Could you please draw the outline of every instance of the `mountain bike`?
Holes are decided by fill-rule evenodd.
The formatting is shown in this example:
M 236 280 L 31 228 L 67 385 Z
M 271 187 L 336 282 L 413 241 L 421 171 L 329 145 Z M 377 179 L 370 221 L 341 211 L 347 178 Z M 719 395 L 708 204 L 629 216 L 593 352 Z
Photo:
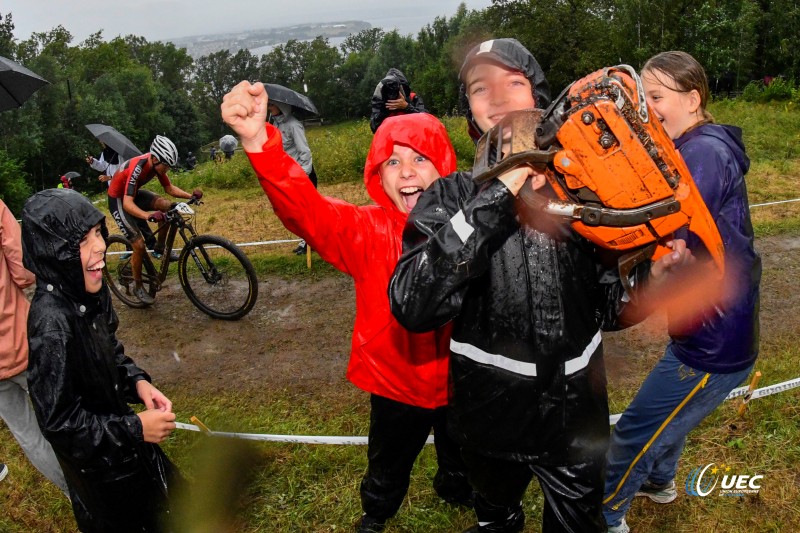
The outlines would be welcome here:
M 177 260 L 177 267 L 180 283 L 189 300 L 199 309 L 213 318 L 228 320 L 236 320 L 246 315 L 254 306 L 258 293 L 258 282 L 254 267 L 244 252 L 228 239 L 213 235 L 197 235 L 192 223 L 195 213 L 190 204 L 201 204 L 195 199 L 175 204 L 165 213 L 166 219 L 156 231 L 167 231 L 165 246 L 158 268 L 148 253 L 143 256 L 142 283 L 147 293 L 154 297 L 162 288 L 170 269 L 172 251 L 177 234 L 183 239 L 184 245 Z M 133 294 L 134 283 L 131 264 L 132 244 L 124 236 L 115 234 L 110 236 L 107 242 L 106 263 L 104 276 L 112 292 L 125 304 L 134 308 L 148 307 Z

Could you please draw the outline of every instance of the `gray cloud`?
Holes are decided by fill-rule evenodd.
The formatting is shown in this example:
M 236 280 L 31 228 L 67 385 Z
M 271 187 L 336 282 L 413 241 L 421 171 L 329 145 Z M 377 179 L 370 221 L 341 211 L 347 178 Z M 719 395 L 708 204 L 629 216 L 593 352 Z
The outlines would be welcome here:
M 382 0 L 296 0 L 292 2 L 268 0 L 81 0 L 77 2 L 60 0 L 3 0 L 0 11 L 4 18 L 10 11 L 15 25 L 14 35 L 18 39 L 27 39 L 31 33 L 48 31 L 60 24 L 73 34 L 76 44 L 102 28 L 104 37 L 108 40 L 118 35 L 132 34 L 142 36 L 151 41 L 162 40 L 192 35 L 222 33 L 283 26 L 301 23 L 326 22 L 342 20 L 363 20 L 388 29 L 395 27 L 402 33 L 413 33 L 437 16 L 452 16 L 461 0 L 403 0 L 399 2 Z M 468 8 L 481 9 L 491 5 L 491 0 L 464 0 Z

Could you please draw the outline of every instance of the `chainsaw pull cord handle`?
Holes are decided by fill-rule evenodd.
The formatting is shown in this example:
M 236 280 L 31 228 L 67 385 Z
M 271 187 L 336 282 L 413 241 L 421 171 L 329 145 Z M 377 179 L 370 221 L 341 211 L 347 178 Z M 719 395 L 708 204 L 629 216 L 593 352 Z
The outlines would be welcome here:
M 634 81 L 638 98 L 638 104 L 639 108 L 638 113 L 643 122 L 649 122 L 649 114 L 647 106 L 645 93 L 641 79 L 637 72 L 632 66 L 625 64 L 621 64 L 613 67 L 607 67 L 604 72 L 605 76 L 613 81 L 613 83 L 623 89 L 626 89 L 622 83 L 615 79 L 610 75 L 610 71 L 615 69 L 623 71 L 629 75 Z

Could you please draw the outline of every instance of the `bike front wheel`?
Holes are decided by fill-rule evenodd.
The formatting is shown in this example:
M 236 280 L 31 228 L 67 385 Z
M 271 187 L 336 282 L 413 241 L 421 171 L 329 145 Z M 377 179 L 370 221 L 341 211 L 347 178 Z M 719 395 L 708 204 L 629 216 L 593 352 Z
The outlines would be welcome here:
M 113 294 L 125 304 L 133 308 L 144 308 L 149 306 L 133 295 L 134 284 L 131 265 L 132 247 L 130 241 L 121 235 L 110 235 L 107 241 L 105 264 L 103 271 L 106 282 Z M 157 286 L 152 282 L 155 278 L 155 272 L 152 264 L 145 258 L 142 277 L 144 289 L 152 296 L 156 296 Z
M 180 282 L 187 296 L 196 307 L 213 318 L 228 320 L 236 320 L 246 315 L 254 307 L 258 293 L 258 282 L 254 267 L 241 249 L 227 239 L 211 235 L 200 235 L 193 237 L 184 248 L 178 262 Z

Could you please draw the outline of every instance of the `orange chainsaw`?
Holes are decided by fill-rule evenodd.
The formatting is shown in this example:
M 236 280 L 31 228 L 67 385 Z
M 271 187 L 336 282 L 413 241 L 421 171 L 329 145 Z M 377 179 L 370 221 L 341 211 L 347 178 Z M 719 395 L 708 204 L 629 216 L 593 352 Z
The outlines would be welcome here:
M 477 145 L 473 175 L 477 183 L 482 183 L 516 167 L 526 164 L 543 169 L 558 199 L 547 198 L 525 185 L 519 196 L 528 207 L 569 219 L 576 232 L 603 248 L 624 253 L 617 261 L 624 284 L 633 266 L 647 259 L 657 259 L 671 250 L 664 245 L 679 228 L 686 226 L 701 239 L 722 276 L 724 269 L 724 247 L 716 225 L 703 200 L 685 163 L 659 121 L 651 119 L 640 78 L 631 66 L 621 65 L 599 70 L 573 83 L 544 111 L 537 109 L 510 113 L 482 136 Z

